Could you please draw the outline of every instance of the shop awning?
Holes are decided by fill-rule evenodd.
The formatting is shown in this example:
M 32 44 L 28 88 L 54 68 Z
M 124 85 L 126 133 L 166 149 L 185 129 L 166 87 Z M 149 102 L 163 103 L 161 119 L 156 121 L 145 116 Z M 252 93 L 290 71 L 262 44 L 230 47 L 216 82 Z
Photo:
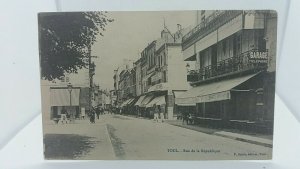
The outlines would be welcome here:
M 71 94 L 71 101 L 70 98 L 70 93 L 68 89 L 66 88 L 50 88 L 50 92 L 51 106 L 79 106 L 80 89 L 78 88 L 76 88 L 72 89 Z
M 132 99 L 128 99 L 122 103 L 120 107 L 123 107 L 127 105 L 132 101 L 134 100 Z
M 134 98 L 130 99 L 129 100 L 128 102 L 127 105 L 131 104 L 134 100 Z
M 178 103 L 175 105 L 180 106 L 196 106 L 196 103 L 179 103 L 178 105 Z
M 150 95 L 148 96 L 146 96 L 143 100 L 140 105 L 140 107 L 146 107 L 147 104 L 151 101 L 154 96 Z
M 145 96 L 140 96 L 140 98 L 138 100 L 135 104 L 136 106 L 140 106 L 142 101 L 143 101 L 146 96 L 144 95 Z
M 174 97 L 176 98 L 185 93 L 186 91 L 187 90 L 183 91 L 173 91 Z
M 251 74 L 253 75 L 249 75 L 237 78 L 227 80 L 223 80 L 218 82 L 207 84 L 195 87 L 189 90 L 183 94 L 178 96 L 175 100 L 175 104 L 179 105 L 200 103 L 205 102 L 212 102 L 216 101 L 227 100 L 231 98 L 230 91 L 230 90 L 248 80 L 256 75 L 257 74 Z
M 153 107 L 154 103 L 156 105 L 162 105 L 166 104 L 165 97 L 165 95 L 161 96 L 159 96 L 150 101 L 146 106 L 147 107 Z

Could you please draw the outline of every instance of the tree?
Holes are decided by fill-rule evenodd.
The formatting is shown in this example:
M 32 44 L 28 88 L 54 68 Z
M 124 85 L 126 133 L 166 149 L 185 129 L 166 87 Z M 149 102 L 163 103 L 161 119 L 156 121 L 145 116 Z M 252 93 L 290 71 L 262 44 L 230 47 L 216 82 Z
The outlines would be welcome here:
M 103 36 L 102 32 L 105 31 L 105 28 L 108 23 L 114 21 L 106 16 L 106 12 L 66 12 L 64 13 L 40 13 L 38 17 L 39 25 L 39 41 L 41 78 L 47 80 L 59 79 L 64 76 L 65 73 L 77 73 L 78 69 L 87 68 L 89 67 L 90 48 L 96 41 L 97 35 Z

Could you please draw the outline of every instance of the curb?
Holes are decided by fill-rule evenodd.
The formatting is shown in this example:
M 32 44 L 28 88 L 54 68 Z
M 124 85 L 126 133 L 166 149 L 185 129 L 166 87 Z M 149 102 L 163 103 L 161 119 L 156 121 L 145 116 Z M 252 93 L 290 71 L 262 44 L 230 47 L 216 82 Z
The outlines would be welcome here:
M 214 132 L 202 131 L 197 130 L 183 126 L 175 124 L 167 123 L 171 125 L 180 127 L 196 131 L 201 132 L 206 134 L 218 136 L 231 139 L 233 140 L 242 141 L 240 142 L 245 142 L 258 145 L 267 147 L 272 148 L 273 148 L 273 145 L 271 144 L 261 142 L 253 140 L 244 139 L 244 138 L 235 137 L 227 135 Z
M 250 140 L 242 138 L 230 136 L 218 133 L 213 133 L 213 135 L 220 136 L 226 138 L 232 139 L 235 140 L 249 143 L 258 145 L 267 147 L 272 148 L 273 148 L 273 145 L 271 144 L 261 142 L 253 140 Z
M 165 123 L 167 124 L 179 127 L 188 129 L 193 130 L 199 132 L 205 133 L 206 134 L 218 136 L 231 139 L 234 140 L 240 141 L 262 146 L 266 147 L 273 148 L 273 144 L 266 143 L 253 140 L 244 139 L 244 138 L 235 137 L 227 135 L 214 132 L 205 131 L 201 131 L 191 128 L 186 127 L 181 125 L 176 124 L 172 124 L 167 122 Z M 147 118 L 140 117 L 136 117 L 128 115 L 125 115 L 128 117 L 142 119 L 146 119 L 147 121 L 147 119 Z M 152 119 L 148 119 L 149 121 L 150 120 Z

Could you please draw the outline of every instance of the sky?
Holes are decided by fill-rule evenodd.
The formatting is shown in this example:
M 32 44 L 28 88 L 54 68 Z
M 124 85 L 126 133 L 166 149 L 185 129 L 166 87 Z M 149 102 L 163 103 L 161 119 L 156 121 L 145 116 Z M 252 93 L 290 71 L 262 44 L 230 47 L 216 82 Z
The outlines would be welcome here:
M 100 88 L 105 89 L 113 89 L 113 70 L 117 69 L 118 66 L 122 64 L 123 60 L 127 59 L 136 61 L 140 56 L 140 54 L 146 46 L 154 40 L 160 38 L 160 33 L 164 27 L 164 20 L 166 26 L 173 34 L 177 29 L 177 24 L 181 24 L 183 28 L 194 25 L 196 20 L 196 11 L 171 11 L 165 12 L 157 11 L 155 12 L 108 12 L 108 17 L 114 19 L 114 22 L 110 23 L 106 27 L 106 31 L 102 32 L 104 36 L 97 36 L 97 41 L 92 48 L 92 56 L 98 56 L 98 58 L 92 60 L 96 63 L 96 69 L 94 78 L 94 82 L 100 85 Z

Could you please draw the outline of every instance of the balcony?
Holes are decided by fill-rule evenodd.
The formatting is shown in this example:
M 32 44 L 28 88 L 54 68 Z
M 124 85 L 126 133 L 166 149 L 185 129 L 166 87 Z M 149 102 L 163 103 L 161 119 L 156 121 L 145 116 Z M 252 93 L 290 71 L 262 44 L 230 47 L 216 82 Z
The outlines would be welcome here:
M 182 43 L 183 49 L 187 48 L 189 45 L 190 40 L 194 41 L 191 39 L 197 40 L 201 39 L 210 33 L 214 31 L 234 18 L 243 13 L 239 10 L 229 10 L 227 11 L 217 11 L 205 19 L 205 21 L 196 26 L 189 32 L 185 35 L 184 35 L 182 39 Z
M 205 81 L 222 77 L 239 73 L 246 72 L 255 72 L 266 69 L 268 65 L 268 52 L 266 51 L 260 51 L 256 49 L 255 49 L 248 51 L 241 54 L 237 56 L 226 59 L 216 63 L 217 64 L 207 66 L 199 69 L 199 70 L 190 71 L 188 75 L 187 76 L 187 80 L 192 84 L 193 84 Z

